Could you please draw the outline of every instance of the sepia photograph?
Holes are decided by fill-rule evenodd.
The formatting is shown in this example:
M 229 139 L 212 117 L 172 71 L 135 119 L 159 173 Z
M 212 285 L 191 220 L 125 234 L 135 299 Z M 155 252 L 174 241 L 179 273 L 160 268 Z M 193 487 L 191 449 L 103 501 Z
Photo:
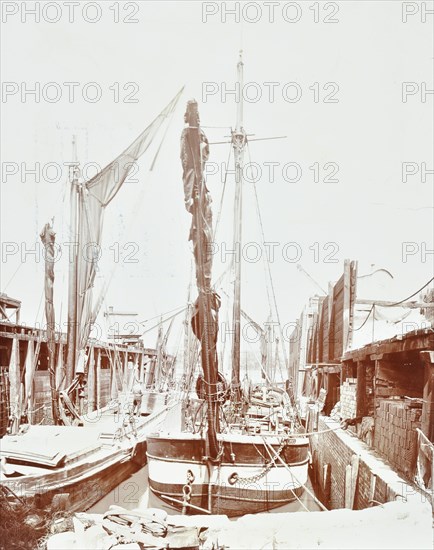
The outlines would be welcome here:
M 0 364 L 0 550 L 433 550 L 434 540 L 434 2 L 390 0 L 205 1 L 199 0 L 2 0 L 1 9 Z

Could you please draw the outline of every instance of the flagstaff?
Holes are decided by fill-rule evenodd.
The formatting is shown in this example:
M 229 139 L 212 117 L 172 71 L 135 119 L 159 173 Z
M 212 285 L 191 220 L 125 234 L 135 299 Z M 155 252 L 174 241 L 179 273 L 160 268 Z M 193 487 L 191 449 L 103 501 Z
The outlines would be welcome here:
M 237 107 L 236 127 L 232 134 L 232 144 L 234 151 L 235 175 L 234 225 L 233 236 L 233 249 L 235 253 L 233 260 L 234 280 L 233 325 L 232 358 L 232 370 L 231 389 L 236 403 L 240 402 L 240 369 L 241 323 L 240 319 L 241 313 L 241 269 L 242 218 L 243 171 L 244 161 L 244 151 L 247 139 L 243 124 L 243 70 L 244 66 L 242 58 L 242 51 L 240 51 L 238 65 L 237 63 L 238 83 L 240 91 Z

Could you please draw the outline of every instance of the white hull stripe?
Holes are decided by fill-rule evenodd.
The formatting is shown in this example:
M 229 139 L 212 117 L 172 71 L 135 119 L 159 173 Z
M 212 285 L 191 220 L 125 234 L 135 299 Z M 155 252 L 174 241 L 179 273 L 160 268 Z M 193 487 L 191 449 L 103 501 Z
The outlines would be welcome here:
M 197 460 L 191 460 L 175 458 L 161 457 L 153 455 L 147 452 L 146 454 L 149 461 L 154 460 L 161 462 L 179 463 L 186 464 L 198 464 Z M 221 466 L 233 466 L 239 468 L 261 468 L 262 465 L 253 463 L 249 464 L 243 463 L 236 463 L 222 463 Z M 299 462 L 293 462 L 287 466 L 293 467 L 296 466 L 301 466 L 305 465 L 309 463 L 309 457 L 304 460 Z M 279 463 L 277 467 L 283 467 Z
M 224 504 L 228 505 L 228 501 L 234 501 L 242 503 L 253 503 L 257 505 L 259 503 L 265 503 L 264 511 L 269 510 L 268 506 L 272 503 L 275 505 L 283 505 L 297 499 L 294 492 L 292 495 L 285 498 L 276 498 L 271 492 L 270 487 L 264 497 L 265 498 L 258 498 L 258 491 L 256 488 L 250 489 L 239 489 L 243 496 L 238 496 L 235 494 L 228 494 L 222 487 L 223 491 L 217 493 L 213 493 L 213 499 L 221 499 L 219 503 L 220 505 L 220 510 L 215 512 L 216 513 L 225 513 L 221 511 Z M 173 496 L 179 500 L 180 496 L 178 493 L 162 492 L 156 490 L 150 487 L 151 491 L 159 498 L 166 496 Z
M 208 475 L 208 469 L 205 464 L 197 463 L 184 463 L 164 462 L 157 459 L 149 458 L 148 467 L 149 481 L 167 485 L 183 485 L 187 483 L 187 474 L 190 469 L 194 477 L 193 486 L 208 484 L 238 487 L 247 487 L 254 484 L 256 489 L 272 491 L 291 490 L 307 483 L 308 473 L 308 462 L 302 465 L 290 466 L 289 470 L 282 466 L 276 466 L 272 468 L 261 478 L 243 483 L 238 482 L 231 486 L 228 480 L 236 473 L 241 479 L 259 475 L 265 470 L 261 465 L 250 466 L 227 465 L 211 466 L 210 477 Z

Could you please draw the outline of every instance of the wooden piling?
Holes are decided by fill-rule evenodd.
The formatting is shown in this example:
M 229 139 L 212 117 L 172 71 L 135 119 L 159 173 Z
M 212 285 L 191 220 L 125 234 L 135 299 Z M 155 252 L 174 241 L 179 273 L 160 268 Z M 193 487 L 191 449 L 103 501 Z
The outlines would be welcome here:
M 99 348 L 97 349 L 96 370 L 96 407 L 97 409 L 101 408 L 102 399 L 101 396 L 101 349 Z
M 57 355 L 56 378 L 56 389 L 61 390 L 65 382 L 65 377 L 66 375 L 63 355 L 64 351 L 64 347 L 62 342 L 59 342 L 57 351 Z
M 29 423 L 32 424 L 33 422 L 34 397 L 33 390 L 33 385 L 35 369 L 34 343 L 32 340 L 28 340 L 27 349 L 25 363 L 25 376 L 24 402 L 23 405 L 25 411 L 26 409 Z
M 95 357 L 94 346 L 92 345 L 89 351 L 89 362 L 87 382 L 87 392 L 88 402 L 87 409 L 89 413 L 95 410 L 96 393 L 95 366 Z
M 10 393 L 10 406 L 11 416 L 13 417 L 12 426 L 12 434 L 18 429 L 21 411 L 20 410 L 20 363 L 19 346 L 19 341 L 17 337 L 13 337 L 12 340 L 12 345 L 9 369 Z

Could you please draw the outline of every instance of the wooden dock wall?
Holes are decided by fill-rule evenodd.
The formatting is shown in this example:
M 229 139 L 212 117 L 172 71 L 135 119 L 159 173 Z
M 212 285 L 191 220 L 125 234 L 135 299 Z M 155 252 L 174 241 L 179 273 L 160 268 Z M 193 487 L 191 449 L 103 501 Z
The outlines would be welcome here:
M 346 261 L 343 274 L 335 284 L 330 284 L 327 296 L 316 296 L 316 304 L 310 303 L 301 316 L 298 338 L 292 341 L 290 347 L 290 376 L 299 381 L 296 394 L 305 402 L 314 403 L 317 411 L 321 411 L 323 418 L 330 416 L 345 421 L 350 432 L 381 457 L 410 484 L 414 484 L 427 494 L 433 494 L 434 484 L 434 334 L 432 327 L 420 328 L 387 339 L 374 341 L 362 347 L 352 349 L 352 342 L 354 311 L 356 304 L 374 308 L 375 302 L 382 306 L 394 306 L 393 302 L 358 299 L 356 294 L 357 264 Z M 432 293 L 422 302 L 406 302 L 406 307 L 421 308 L 422 312 L 433 313 Z M 306 314 L 311 318 L 306 323 Z
M 328 406 L 323 408 L 323 413 L 347 422 L 347 430 L 354 438 L 363 443 L 370 452 L 380 457 L 409 484 L 413 484 L 432 497 L 434 485 L 434 334 L 431 329 L 419 329 L 403 336 L 377 342 L 345 354 L 339 367 L 319 366 L 308 373 L 309 398 L 318 415 L 320 403 L 327 402 Z M 331 378 L 339 383 L 339 398 L 330 392 Z M 334 451 L 323 451 L 327 454 L 324 464 L 331 464 Z M 339 457 L 342 453 L 338 451 L 336 457 L 337 466 L 341 466 Z M 320 416 L 319 423 L 327 421 L 327 416 Z
M 357 262 L 345 260 L 343 274 L 335 284 L 330 284 L 327 296 L 316 296 L 315 300 L 311 299 L 309 306 L 303 311 L 297 322 L 297 326 L 290 338 L 289 354 L 290 362 L 290 370 L 289 374 L 296 384 L 306 368 L 312 365 L 339 364 L 341 358 L 351 343 L 352 326 L 356 287 L 357 271 Z M 297 392 L 301 392 L 303 388 L 299 387 Z
M 27 421 L 34 424 L 51 424 L 53 421 L 51 409 L 51 394 L 48 367 L 48 352 L 46 331 L 9 323 L 0 323 L 0 437 L 6 433 L 10 416 L 15 412 L 22 413 L 28 396 Z M 146 364 L 155 362 L 156 350 L 127 344 L 112 343 L 90 340 L 87 352 L 89 359 L 85 373 L 86 384 L 82 407 L 83 412 L 95 410 L 108 404 L 122 386 L 128 366 L 128 357 L 143 377 Z M 65 333 L 57 333 L 55 346 L 57 373 L 57 382 L 60 383 L 67 355 L 66 337 Z
M 339 423 L 325 417 L 319 417 L 317 426 L 319 434 L 311 437 L 311 445 L 313 456 L 313 472 L 312 479 L 319 496 L 329 509 L 346 508 L 360 510 L 378 503 L 383 503 L 396 500 L 397 498 L 410 499 L 414 498 L 419 501 L 428 498 L 404 479 L 386 462 L 373 454 L 366 444 L 353 435 L 339 428 Z

